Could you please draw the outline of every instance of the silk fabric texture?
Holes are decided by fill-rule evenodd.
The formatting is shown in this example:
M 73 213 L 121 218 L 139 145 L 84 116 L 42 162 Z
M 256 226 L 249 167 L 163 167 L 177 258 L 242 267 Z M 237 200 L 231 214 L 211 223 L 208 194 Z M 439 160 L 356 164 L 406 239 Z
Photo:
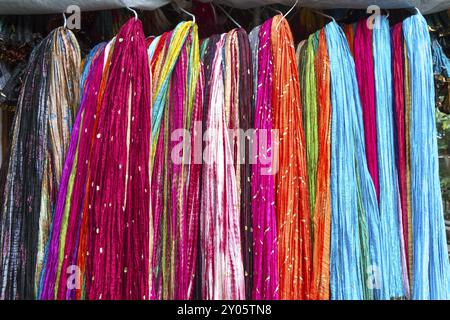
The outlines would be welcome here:
M 51 229 L 51 224 L 63 167 L 65 155 L 67 151 L 74 114 L 79 102 L 80 56 L 79 46 L 72 32 L 63 28 L 54 29 L 33 51 L 28 64 L 13 124 L 12 140 L 7 159 L 3 165 L 2 181 L 1 185 L 2 197 L 0 235 L 0 246 L 2 250 L 0 261 L 0 298 L 5 299 L 36 299 L 40 274 L 45 263 L 45 248 Z

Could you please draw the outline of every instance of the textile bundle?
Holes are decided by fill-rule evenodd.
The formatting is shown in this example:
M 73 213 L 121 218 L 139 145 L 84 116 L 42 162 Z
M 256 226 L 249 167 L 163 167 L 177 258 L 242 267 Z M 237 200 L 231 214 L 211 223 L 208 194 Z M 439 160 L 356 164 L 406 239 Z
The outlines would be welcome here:
M 445 250 L 446 245 L 444 223 L 442 212 L 442 201 L 440 195 L 440 186 L 438 176 L 438 165 L 433 81 L 430 38 L 425 19 L 418 14 L 405 20 L 403 24 L 406 52 L 409 61 L 407 81 L 406 85 L 410 86 L 408 101 L 410 105 L 410 153 L 412 225 L 412 299 L 450 299 L 449 278 L 450 274 L 447 254 Z
M 258 65 L 257 77 L 255 81 L 257 88 L 255 95 L 255 109 L 254 126 L 256 135 L 253 148 L 254 152 L 259 155 L 252 169 L 252 223 L 254 250 L 252 299 L 277 299 L 279 295 L 279 284 L 277 230 L 275 204 L 275 180 L 273 174 L 264 174 L 264 170 L 271 170 L 273 166 L 269 152 L 272 148 L 272 156 L 275 142 L 269 134 L 273 128 L 273 111 L 271 107 L 273 83 L 273 67 L 270 42 L 272 32 L 271 27 L 274 21 L 268 20 L 259 28 L 251 32 L 259 33 L 259 41 L 256 49 Z M 266 139 L 259 135 L 260 129 L 266 133 Z
M 186 22 L 178 25 L 171 35 L 165 34 L 152 40 L 148 50 L 152 74 L 160 76 L 153 81 L 152 92 L 154 97 L 152 111 L 152 153 L 153 158 L 151 164 L 152 179 L 151 198 L 153 224 L 150 226 L 153 231 L 152 246 L 152 299 L 188 299 L 194 296 L 194 278 L 188 275 L 194 274 L 196 265 L 199 213 L 200 163 L 194 159 L 195 147 L 191 142 L 195 142 L 195 136 L 201 136 L 201 127 L 195 125 L 202 120 L 203 91 L 203 70 L 200 64 L 199 43 L 196 25 Z M 181 128 L 186 129 L 190 136 L 180 135 L 173 139 L 175 130 Z M 179 138 L 183 139 L 181 149 L 174 149 L 179 142 Z
M 241 28 L 200 40 L 195 22 L 181 22 L 171 31 L 145 39 L 141 22 L 134 18 L 125 23 L 111 41 L 96 45 L 85 59 L 81 75 L 79 48 L 73 35 L 63 28 L 54 30 L 32 53 L 15 120 L 11 147 L 2 168 L 0 291 L 1 299 L 268 299 L 450 299 L 450 275 L 438 171 L 431 43 L 424 18 L 418 13 L 391 28 L 387 17 L 381 17 L 378 26 L 370 29 L 367 19 L 342 27 L 333 20 L 295 47 L 289 23 L 279 14 L 247 33 Z
M 0 261 L 1 273 L 0 298 L 5 299 L 33 299 L 36 295 L 39 278 L 45 259 L 45 247 L 48 240 L 65 158 L 69 142 L 74 113 L 78 109 L 79 99 L 78 85 L 80 74 L 80 54 L 78 44 L 72 32 L 61 27 L 52 31 L 32 52 L 14 120 L 11 145 L 6 159 L 2 167 L 0 244 L 2 251 Z

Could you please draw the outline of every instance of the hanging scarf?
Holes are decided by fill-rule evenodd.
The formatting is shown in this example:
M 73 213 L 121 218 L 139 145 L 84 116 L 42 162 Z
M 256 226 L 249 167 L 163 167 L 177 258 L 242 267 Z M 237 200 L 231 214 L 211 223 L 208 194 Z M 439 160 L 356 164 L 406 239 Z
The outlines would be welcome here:
M 433 39 L 432 42 L 432 46 L 433 66 L 433 70 L 435 75 L 442 75 L 445 77 L 449 78 L 450 76 L 450 59 L 445 55 L 444 51 L 439 42 L 438 39 Z
M 411 140 L 408 135 L 411 131 L 411 98 L 410 77 L 410 69 L 406 43 L 404 43 L 403 48 L 404 70 L 404 83 L 405 117 L 405 138 L 406 160 L 406 201 L 408 216 L 408 237 L 409 267 L 411 275 L 410 278 L 410 293 L 413 289 L 413 279 L 414 275 L 413 270 L 413 247 L 412 202 L 411 177 Z
M 86 259 L 86 299 L 146 299 L 149 295 L 149 217 L 149 190 L 150 176 L 149 172 L 150 128 L 150 86 L 147 51 L 141 21 L 131 18 L 119 31 L 111 58 L 111 64 L 102 102 L 97 116 L 98 124 L 93 141 L 90 173 L 87 184 L 91 187 L 87 203 L 89 212 L 88 227 L 88 247 L 89 255 Z
M 187 267 L 184 271 L 184 276 L 186 289 L 183 297 L 187 299 L 193 299 L 195 292 L 195 282 L 197 279 L 193 277 L 196 271 L 198 261 L 197 259 L 199 248 L 198 249 L 199 233 L 200 196 L 201 176 L 201 160 L 198 159 L 199 154 L 192 140 L 190 150 L 190 164 L 189 173 L 187 177 L 187 208 L 186 210 L 188 215 L 187 240 L 185 259 Z M 202 122 L 202 110 L 204 95 L 204 75 L 203 66 L 200 62 L 200 72 L 196 88 L 195 95 L 194 108 L 192 112 L 192 116 L 190 128 L 191 137 L 200 137 L 202 133 L 202 128 L 197 125 Z
M 300 72 L 299 76 L 300 80 L 300 86 L 303 110 L 303 119 L 305 131 L 306 155 L 308 174 L 308 180 L 311 217 L 311 241 L 313 247 L 314 245 L 314 218 L 316 195 L 316 191 L 318 152 L 319 145 L 318 138 L 318 120 L 317 105 L 316 76 L 314 68 L 314 52 L 317 45 L 317 35 L 312 33 L 300 51 L 298 62 Z
M 178 24 L 174 31 L 169 33 L 164 34 L 158 42 L 158 46 L 155 50 L 154 57 L 155 63 L 152 60 L 152 78 L 156 80 L 153 89 L 152 112 L 152 164 L 154 160 L 156 149 L 156 144 L 158 140 L 161 123 L 164 112 L 171 73 L 172 73 L 184 43 L 192 26 L 192 22 L 183 22 Z M 160 64 L 160 69 L 157 69 L 158 61 Z M 161 63 L 162 59 L 165 59 L 164 64 Z M 169 43 L 165 43 L 167 39 Z M 159 60 L 155 58 L 159 56 Z
M 355 24 L 345 24 L 344 27 L 345 36 L 346 36 L 348 43 L 350 51 L 353 57 L 355 57 L 355 44 L 354 46 L 355 40 Z
M 242 248 L 245 280 L 246 284 L 246 297 L 251 298 L 252 278 L 248 276 L 252 266 L 252 253 L 251 249 L 252 245 L 252 237 L 250 228 L 252 224 L 251 203 L 251 174 L 250 155 L 249 150 L 251 150 L 250 140 L 246 136 L 253 124 L 252 119 L 251 103 L 253 83 L 252 82 L 252 75 L 249 64 L 250 56 L 250 50 L 247 33 L 242 29 L 234 29 L 227 33 L 226 38 L 224 52 L 225 78 L 224 78 L 225 109 L 227 128 L 233 130 L 231 145 L 236 174 L 238 200 L 240 212 L 240 216 Z
M 252 295 L 253 271 L 253 263 L 252 259 L 253 255 L 252 246 L 253 246 L 252 227 L 252 167 L 251 162 L 252 148 L 250 139 L 243 138 L 246 140 L 239 141 L 243 144 L 241 148 L 240 173 L 241 204 L 240 206 L 242 251 L 244 268 L 246 299 L 251 299 Z M 244 29 L 238 29 L 237 32 L 239 51 L 239 110 L 238 109 L 240 129 L 245 133 L 251 131 L 253 127 L 253 110 L 252 106 L 253 100 L 253 84 L 252 61 L 251 50 L 248 36 Z
M 408 274 L 409 282 L 411 278 L 411 271 L 409 263 L 410 259 L 409 236 L 409 220 L 410 212 L 408 212 L 407 199 L 407 182 L 405 132 L 405 113 L 404 80 L 403 44 L 402 29 L 402 24 L 398 23 L 393 27 L 391 36 L 392 40 L 393 80 L 394 106 L 395 138 L 396 148 L 397 171 L 398 175 L 399 193 L 400 209 L 402 225 L 402 239 L 405 252 L 406 265 Z M 406 296 L 409 298 L 408 286 L 404 286 L 406 290 Z
M 56 206 L 54 217 L 52 223 L 52 228 L 46 260 L 45 268 L 42 274 L 40 296 L 41 299 L 50 299 L 57 298 L 59 280 L 62 261 L 66 244 L 66 239 L 68 218 L 68 210 L 70 207 L 70 200 L 74 185 L 75 173 L 77 167 L 79 150 L 80 130 L 83 126 L 84 120 L 84 116 L 88 114 L 86 107 L 95 108 L 95 103 L 91 103 L 98 98 L 93 94 L 98 88 L 101 78 L 101 72 L 103 65 L 103 57 L 101 54 L 105 44 L 100 44 L 91 50 L 87 58 L 83 72 L 80 85 L 82 98 L 78 113 L 73 127 L 72 134 L 63 170 Z M 93 69 L 97 68 L 99 72 L 91 72 L 91 65 Z M 71 235 L 67 240 L 75 238 Z M 66 199 L 68 199 L 68 203 L 66 205 Z M 69 264 L 74 265 L 75 263 Z
M 367 26 L 367 19 L 358 21 L 357 25 L 355 39 L 354 54 L 356 73 L 362 109 L 364 128 L 366 156 L 370 174 L 374 183 L 377 194 L 377 199 L 379 196 L 378 160 L 377 157 L 377 124 L 375 102 L 374 63 L 374 57 L 372 53 L 372 31 Z
M 175 258 L 174 279 L 177 279 L 174 292 L 172 296 L 177 299 L 188 299 L 192 297 L 194 280 L 192 276 L 196 263 L 199 204 L 199 185 L 200 161 L 194 158 L 198 152 L 186 136 L 179 154 L 182 163 L 176 162 L 172 164 L 172 185 L 171 195 L 172 223 L 175 223 L 172 239 L 176 238 L 174 250 Z M 169 107 L 166 112 L 170 110 L 169 119 L 171 135 L 178 129 L 183 128 L 189 131 L 191 139 L 200 136 L 201 128 L 195 127 L 196 123 L 201 123 L 201 111 L 203 95 L 202 83 L 199 79 L 200 66 L 199 57 L 199 48 L 197 31 L 195 24 L 191 33 L 188 37 L 174 71 L 174 77 L 171 81 L 169 103 Z M 174 161 L 175 146 L 172 135 L 172 161 Z
M 154 132 L 158 135 L 152 174 L 152 183 L 153 247 L 152 261 L 153 268 L 152 299 L 191 299 L 194 292 L 194 279 L 192 275 L 196 267 L 197 251 L 200 161 L 194 158 L 197 151 L 192 144 L 201 132 L 194 131 L 196 122 L 201 121 L 203 86 L 199 80 L 200 74 L 199 49 L 197 27 L 189 21 L 180 24 L 169 37 L 159 39 L 151 60 L 153 74 L 161 76 L 156 84 L 156 99 L 153 106 L 153 112 L 158 108 L 163 108 L 163 115 L 160 132 Z M 190 137 L 176 134 L 180 129 L 188 130 Z M 173 69 L 166 69 L 167 63 L 174 63 Z M 164 42 L 165 49 L 160 45 Z M 166 87 L 164 83 L 171 83 Z
M 35 280 L 35 288 L 38 288 L 45 257 L 46 246 L 49 238 L 51 222 L 55 211 L 56 202 L 66 154 L 68 150 L 73 119 L 77 113 L 80 93 L 79 84 L 80 75 L 79 73 L 81 61 L 79 55 L 78 43 L 71 32 L 67 32 L 62 35 L 54 35 L 53 46 L 56 56 L 56 60 L 51 68 L 52 72 L 52 77 L 57 80 L 50 83 L 50 94 L 49 99 L 50 107 L 49 112 L 50 122 L 49 126 L 53 157 L 47 159 L 46 170 L 50 170 L 43 175 L 48 180 L 43 182 L 43 192 L 48 191 L 48 196 L 43 195 L 41 203 L 41 212 L 39 232 L 39 248 Z M 60 110 L 61 105 L 67 105 L 71 110 Z M 68 42 L 67 48 L 61 45 L 61 41 Z M 65 71 L 68 75 L 65 81 L 62 75 Z M 56 180 L 56 184 L 53 188 L 51 180 Z M 48 206 L 48 199 L 49 197 L 52 205 Z M 42 217 L 44 212 L 47 212 L 46 216 Z M 61 91 L 66 93 L 61 96 Z M 36 290 L 36 297 L 39 291 Z M 60 115 L 61 119 L 57 119 Z
M 405 292 L 402 281 L 402 262 L 404 258 L 404 252 L 401 242 L 401 222 L 399 213 L 397 170 L 395 165 L 392 90 L 391 55 L 389 23 L 384 15 L 380 20 L 380 27 L 373 30 L 373 48 L 376 109 L 377 128 L 378 170 L 380 182 L 379 199 L 379 209 L 381 222 L 382 261 L 381 272 L 383 276 L 383 282 L 382 299 L 398 298 L 405 296 Z
M 274 175 L 272 171 L 276 145 L 272 135 L 273 121 L 273 111 L 271 106 L 273 85 L 273 66 L 271 54 L 271 30 L 272 20 L 267 20 L 259 29 L 259 40 L 257 54 L 258 68 L 257 89 L 255 102 L 254 143 L 253 148 L 255 163 L 252 169 L 252 203 L 253 257 L 253 279 L 252 298 L 257 300 L 266 299 L 272 300 L 279 298 L 278 285 L 279 280 L 278 265 L 277 230 L 275 204 Z
M 337 23 L 331 22 L 325 27 L 325 31 L 330 61 L 332 117 L 331 122 L 331 189 L 332 223 L 330 254 L 330 286 L 332 299 L 370 299 L 377 296 L 377 291 L 379 284 L 378 273 L 375 269 L 380 263 L 379 217 L 375 189 L 368 170 L 364 143 L 362 113 L 357 86 L 355 68 L 344 33 Z
M 403 25 L 403 34 L 406 45 L 410 75 L 409 82 L 405 83 L 411 95 L 410 129 L 406 132 L 410 139 L 411 167 L 411 192 L 413 240 L 413 276 L 412 299 L 450 299 L 450 271 L 446 240 L 438 167 L 438 154 L 436 136 L 434 86 L 430 38 L 426 21 L 419 13 L 404 20 Z
M 206 118 L 206 130 L 205 137 L 207 144 L 204 150 L 204 162 L 202 171 L 202 191 L 200 224 L 201 232 L 200 244 L 202 257 L 202 299 L 245 299 L 245 292 L 244 275 L 241 248 L 239 210 L 236 175 L 233 160 L 232 144 L 229 138 L 226 121 L 223 73 L 224 68 L 223 61 L 223 53 L 226 35 L 222 35 L 217 43 L 213 62 L 211 66 L 211 76 L 208 80 L 205 76 L 205 81 L 210 81 L 210 86 L 208 94 L 205 98 L 208 102 L 209 107 Z
M 280 280 L 280 299 L 309 299 L 311 271 L 310 215 L 306 159 L 305 140 L 302 121 L 302 111 L 298 75 L 292 36 L 288 23 L 282 16 L 278 15 L 273 18 L 271 33 L 272 56 L 274 68 L 273 73 L 273 89 L 272 102 L 274 118 L 273 127 L 279 130 L 279 161 L 275 178 L 276 192 L 275 202 L 278 225 L 279 262 Z
M 252 61 L 252 70 L 253 80 L 252 103 L 253 111 L 254 113 L 256 99 L 258 80 L 258 75 L 259 63 L 258 59 L 259 41 L 259 34 L 260 26 L 257 26 L 250 32 L 248 36 L 250 44 L 251 49 Z
M 330 259 L 331 208 L 330 189 L 330 172 L 331 156 L 330 152 L 331 128 L 330 73 L 329 59 L 326 44 L 325 33 L 322 29 L 318 35 L 318 45 L 314 62 L 316 78 L 317 96 L 317 107 L 318 113 L 317 117 L 318 129 L 318 156 L 316 176 L 316 195 L 314 211 L 313 258 L 313 268 L 311 288 L 311 299 L 329 300 L 330 291 Z
M 36 297 L 40 273 L 44 262 L 45 246 L 47 242 L 65 155 L 69 142 L 73 116 L 72 112 L 78 104 L 79 94 L 78 81 L 79 83 L 80 54 L 78 44 L 72 32 L 61 27 L 51 32 L 34 50 L 30 58 L 14 121 L 11 146 L 6 170 L 7 178 L 1 188 L 2 200 L 0 232 L 0 244 L 2 251 L 0 262 L 1 270 L 0 299 L 32 299 Z
M 167 140 L 167 136 L 164 136 L 164 124 L 167 122 L 160 120 L 159 125 L 163 133 L 160 140 L 158 131 L 158 139 L 151 139 L 157 141 L 156 150 L 151 152 L 152 157 L 151 160 L 151 219 L 152 223 L 151 228 L 151 242 L 150 246 L 151 254 L 151 299 L 162 299 L 164 285 L 165 289 L 165 298 L 168 299 L 168 275 L 166 271 L 167 261 L 166 256 L 161 256 L 167 254 L 168 250 L 165 246 L 167 245 L 167 207 L 162 210 L 167 203 L 167 198 L 164 198 L 164 193 L 167 189 L 164 188 L 167 178 L 162 170 L 165 161 L 164 144 Z M 176 38 L 178 38 L 174 30 L 153 39 L 148 49 L 148 54 L 151 72 L 152 84 L 152 111 L 161 108 L 164 110 L 166 102 L 170 76 L 174 66 L 164 76 L 168 78 L 164 87 L 159 84 L 163 82 L 161 72 L 165 63 L 165 59 L 169 57 L 165 54 L 170 50 L 174 50 L 170 46 L 172 34 Z M 158 88 L 162 90 L 159 105 L 155 99 L 159 94 Z M 179 24 L 175 30 L 181 29 Z M 176 60 L 172 60 L 172 64 L 175 65 Z M 165 218 L 164 222 L 160 222 L 163 218 L 163 214 Z M 154 127 L 154 123 L 152 123 L 152 128 Z M 179 54 L 180 48 L 177 54 Z M 163 245 L 165 250 L 163 251 Z
M 211 81 L 208 80 L 211 78 L 212 66 L 214 60 L 216 49 L 216 44 L 220 39 L 220 35 L 214 35 L 210 38 L 203 40 L 201 48 L 201 60 L 204 72 L 204 87 L 203 102 L 202 125 L 202 137 L 205 137 L 205 133 L 207 126 L 206 124 L 209 107 L 209 99 L 208 99 L 211 86 Z M 195 287 L 195 292 L 194 299 L 203 299 L 202 292 L 203 294 L 203 272 L 202 268 L 203 266 L 204 252 L 202 252 L 202 244 L 200 240 L 202 236 L 202 230 L 200 226 L 202 221 L 203 220 L 199 219 L 198 236 L 198 253 L 197 266 L 195 276 L 196 280 Z M 205 167 L 202 164 L 201 168 L 200 179 L 200 186 L 203 186 L 203 172 Z M 200 205 L 202 205 L 204 194 L 202 191 L 200 194 Z M 205 150 L 206 143 L 203 139 L 202 150 Z M 202 162 L 203 164 L 203 157 Z
M 223 52 L 224 76 L 224 107 L 226 127 L 232 130 L 233 133 L 231 137 L 230 144 L 235 170 L 237 184 L 238 210 L 241 211 L 241 163 L 243 163 L 241 156 L 243 144 L 238 135 L 236 135 L 237 131 L 240 127 L 239 117 L 239 100 L 240 102 L 239 90 L 240 84 L 239 80 L 240 68 L 241 70 L 239 55 L 240 50 L 238 42 L 237 29 L 234 29 L 229 32 L 226 35 Z
M 55 294 L 57 293 L 59 299 L 78 299 L 85 298 L 85 290 L 84 286 L 86 274 L 86 262 L 89 255 L 88 246 L 88 216 L 86 208 L 90 187 L 87 180 L 90 174 L 91 166 L 90 159 L 92 155 L 93 140 L 98 126 L 98 119 L 97 115 L 100 109 L 108 77 L 112 53 L 115 43 L 115 38 L 106 45 L 104 50 L 103 57 L 97 64 L 93 65 L 93 79 L 92 90 L 86 98 L 86 104 L 83 124 L 82 135 L 79 142 L 77 163 L 72 168 L 71 174 L 74 178 L 74 182 L 72 190 L 68 194 L 65 201 L 71 203 L 64 208 L 68 211 L 68 222 L 66 234 L 62 233 L 66 238 L 66 242 L 63 256 L 61 248 L 59 254 L 59 262 L 64 258 L 62 262 L 62 267 L 58 269 L 59 273 L 55 287 Z M 77 265 L 80 269 L 81 279 L 82 285 L 81 290 L 66 290 L 67 277 L 69 276 L 67 272 L 61 272 L 61 270 L 67 270 L 68 265 Z M 77 237 L 71 237 L 71 235 L 76 233 Z

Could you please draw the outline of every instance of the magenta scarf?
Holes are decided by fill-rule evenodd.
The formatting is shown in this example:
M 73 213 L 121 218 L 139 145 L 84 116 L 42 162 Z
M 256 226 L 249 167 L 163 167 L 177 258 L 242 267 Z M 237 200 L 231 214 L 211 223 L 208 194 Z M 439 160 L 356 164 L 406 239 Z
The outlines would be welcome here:
M 141 21 L 131 18 L 120 30 L 116 37 L 109 73 L 99 111 L 95 117 L 99 124 L 93 134 L 93 143 L 91 155 L 88 182 L 89 192 L 84 213 L 88 215 L 87 222 L 87 247 L 89 253 L 86 258 L 85 295 L 87 299 L 145 299 L 149 297 L 149 207 L 149 199 L 150 101 L 150 82 L 147 50 Z
M 266 155 L 270 152 L 273 156 L 271 133 L 273 120 L 271 103 L 272 99 L 272 83 L 273 67 L 271 59 L 271 30 L 272 20 L 270 19 L 262 25 L 259 32 L 258 69 L 258 80 L 256 97 L 254 126 L 255 130 L 254 147 L 255 160 L 258 161 L 253 165 L 252 188 L 252 207 L 253 245 L 254 258 L 253 263 L 253 285 L 252 298 L 257 300 L 266 299 L 278 299 L 278 259 L 277 228 L 275 208 L 275 198 L 274 175 L 265 173 L 268 169 L 272 167 L 272 163 L 267 163 Z M 262 138 L 261 133 L 266 135 L 266 139 Z
M 194 299 L 195 280 L 194 275 L 197 267 L 198 241 L 200 205 L 200 190 L 201 162 L 198 158 L 199 155 L 195 148 L 197 142 L 191 141 L 191 146 L 189 172 L 187 179 L 187 217 L 185 222 L 186 228 L 186 236 L 181 240 L 186 242 L 185 249 L 184 260 L 181 262 L 183 265 L 184 290 L 180 296 L 180 299 Z M 202 123 L 204 86 L 204 75 L 203 66 L 200 62 L 200 72 L 192 114 L 190 129 L 191 137 L 200 137 L 202 134 L 202 127 L 195 124 Z M 200 148 L 202 143 L 200 140 Z
M 377 139 L 376 122 L 375 99 L 375 91 L 374 72 L 372 48 L 372 31 L 367 26 L 367 19 L 358 21 L 354 41 L 355 61 L 356 73 L 361 101 L 364 128 L 366 153 L 368 168 L 376 189 L 377 197 L 379 197 L 378 160 L 377 162 Z
M 186 258 L 185 253 L 187 236 L 186 221 L 186 202 L 185 185 L 182 170 L 186 170 L 182 164 L 176 163 L 170 157 L 171 153 L 179 142 L 170 139 L 168 152 L 169 151 L 165 168 L 168 172 L 168 191 L 167 198 L 168 202 L 167 207 L 170 213 L 167 236 L 168 243 L 167 244 L 170 251 L 167 261 L 167 266 L 169 270 L 168 275 L 171 279 L 169 281 L 169 293 L 168 298 L 172 299 L 183 299 L 186 291 L 186 280 L 185 276 Z M 184 103 L 184 98 L 187 93 L 185 86 L 187 67 L 187 54 L 186 47 L 183 47 L 173 73 L 169 93 L 169 107 L 165 110 L 168 121 L 165 125 L 168 129 L 168 137 L 176 130 L 184 127 L 184 118 L 187 107 Z

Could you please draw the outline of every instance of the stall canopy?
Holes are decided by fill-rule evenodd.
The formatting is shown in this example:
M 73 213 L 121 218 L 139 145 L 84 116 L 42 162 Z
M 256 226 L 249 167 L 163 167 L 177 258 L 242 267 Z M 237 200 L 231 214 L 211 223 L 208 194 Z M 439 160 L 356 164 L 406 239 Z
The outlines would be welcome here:
M 69 5 L 78 5 L 82 11 L 102 10 L 129 7 L 146 10 L 153 10 L 173 1 L 167 0 L 69 0 L 0 0 L 0 14 L 34 14 L 57 13 L 64 12 Z M 450 8 L 450 0 L 299 0 L 299 5 L 303 7 L 310 7 L 320 9 L 353 8 L 358 9 L 363 9 L 375 4 L 385 9 L 404 8 L 409 8 L 416 7 L 424 14 L 445 10 Z M 278 3 L 286 5 L 293 5 L 296 0 L 213 0 L 213 2 L 222 4 L 238 8 L 249 8 Z M 211 0 L 203 0 L 203 2 L 211 2 Z

